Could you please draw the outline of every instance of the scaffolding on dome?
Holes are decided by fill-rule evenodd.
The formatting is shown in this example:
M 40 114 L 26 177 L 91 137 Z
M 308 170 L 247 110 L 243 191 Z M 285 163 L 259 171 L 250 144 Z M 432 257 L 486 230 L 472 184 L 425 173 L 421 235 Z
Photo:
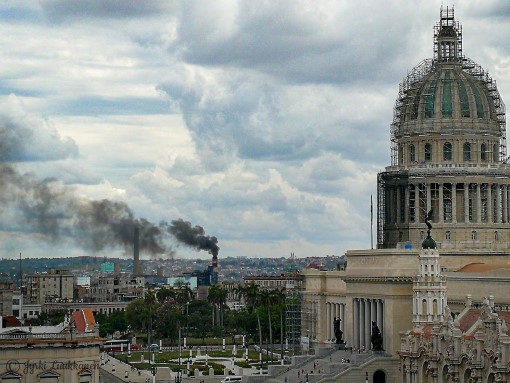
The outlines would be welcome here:
M 391 125 L 391 147 L 392 159 L 391 163 L 393 166 L 398 164 L 398 156 L 397 137 L 399 133 L 400 123 L 402 115 L 402 110 L 409 91 L 415 89 L 421 85 L 425 76 L 434 70 L 434 59 L 425 59 L 411 70 L 399 85 L 399 90 L 397 99 L 393 111 L 393 119 Z
M 405 102 L 410 91 L 421 86 L 426 75 L 436 70 L 439 58 L 439 53 L 438 38 L 443 27 L 453 28 L 456 32 L 457 42 L 457 49 L 456 56 L 462 65 L 462 69 L 480 81 L 487 89 L 494 103 L 496 117 L 500 127 L 499 154 L 499 159 L 501 163 L 506 163 L 510 162 L 510 157 L 507 157 L 506 136 L 506 107 L 501 97 L 496 85 L 496 81 L 478 64 L 471 59 L 463 56 L 462 47 L 462 27 L 459 21 L 455 20 L 453 8 L 446 7 L 446 9 L 441 8 L 440 15 L 440 20 L 434 27 L 434 55 L 433 59 L 425 59 L 412 69 L 402 81 L 399 85 L 399 92 L 394 106 L 392 122 L 390 126 L 391 156 L 391 162 L 392 166 L 398 165 L 398 139 L 402 118 L 402 112 L 405 106 Z
M 490 97 L 493 99 L 497 119 L 500 127 L 500 134 L 501 132 L 499 154 L 500 161 L 505 163 L 508 162 L 506 143 L 506 107 L 497 88 L 496 81 L 490 76 L 488 72 L 475 62 L 469 58 L 463 58 L 462 65 L 463 70 L 470 74 L 481 82 L 488 89 Z

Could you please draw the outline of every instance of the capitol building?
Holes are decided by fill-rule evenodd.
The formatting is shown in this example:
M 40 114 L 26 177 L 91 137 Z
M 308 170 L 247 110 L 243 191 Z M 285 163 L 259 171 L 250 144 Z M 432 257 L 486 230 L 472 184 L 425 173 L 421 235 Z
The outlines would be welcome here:
M 371 350 L 372 321 L 376 323 L 382 334 L 384 352 L 375 355 L 363 371 L 346 371 L 330 382 L 364 381 L 366 369 L 371 382 L 435 383 L 458 382 L 510 382 L 510 341 L 506 319 L 510 320 L 510 167 L 507 162 L 505 106 L 494 79 L 476 62 L 464 55 L 462 27 L 451 8 L 441 8 L 439 20 L 433 28 L 432 58 L 424 60 L 411 70 L 399 85 L 390 131 L 391 163 L 377 177 L 377 249 L 347 251 L 347 269 L 337 271 L 303 270 L 301 334 L 308 338 L 312 348 L 335 347 L 335 318 L 341 318 L 340 326 L 347 346 L 357 350 Z M 426 221 L 433 227 L 428 236 Z

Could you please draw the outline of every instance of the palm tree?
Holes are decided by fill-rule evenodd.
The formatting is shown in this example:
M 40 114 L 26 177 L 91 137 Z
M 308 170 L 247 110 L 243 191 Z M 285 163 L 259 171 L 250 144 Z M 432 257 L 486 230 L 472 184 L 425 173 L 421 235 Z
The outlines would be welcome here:
M 149 318 L 148 325 L 148 343 L 150 346 L 151 342 L 152 328 L 152 323 L 153 315 L 154 315 L 156 311 L 157 303 L 156 295 L 153 290 L 148 290 L 145 294 L 144 301 L 147 308 L 148 320 Z
M 213 327 L 215 322 L 215 316 L 216 318 L 216 325 L 223 326 L 223 310 L 226 302 L 227 294 L 227 290 L 222 287 L 217 285 L 214 285 L 209 288 L 208 300 L 213 306 Z

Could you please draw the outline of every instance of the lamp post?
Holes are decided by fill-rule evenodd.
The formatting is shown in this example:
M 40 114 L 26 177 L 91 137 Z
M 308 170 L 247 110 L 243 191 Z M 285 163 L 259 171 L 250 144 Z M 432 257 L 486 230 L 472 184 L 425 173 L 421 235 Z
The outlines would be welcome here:
M 152 368 L 152 383 L 156 383 L 156 379 L 157 369 L 156 365 L 153 365 Z
M 180 367 L 181 363 L 181 329 L 179 321 L 178 323 L 178 335 L 179 339 L 178 346 L 178 354 L 179 352 L 178 359 L 178 363 Z

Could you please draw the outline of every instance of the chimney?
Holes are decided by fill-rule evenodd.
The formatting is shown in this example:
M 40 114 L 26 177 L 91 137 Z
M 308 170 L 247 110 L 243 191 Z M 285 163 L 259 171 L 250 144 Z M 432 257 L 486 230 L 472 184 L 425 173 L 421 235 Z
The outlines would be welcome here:
M 140 261 L 139 256 L 139 228 L 135 226 L 134 231 L 134 236 L 133 241 L 134 241 L 133 268 L 133 276 L 141 276 L 142 274 L 142 270 Z

